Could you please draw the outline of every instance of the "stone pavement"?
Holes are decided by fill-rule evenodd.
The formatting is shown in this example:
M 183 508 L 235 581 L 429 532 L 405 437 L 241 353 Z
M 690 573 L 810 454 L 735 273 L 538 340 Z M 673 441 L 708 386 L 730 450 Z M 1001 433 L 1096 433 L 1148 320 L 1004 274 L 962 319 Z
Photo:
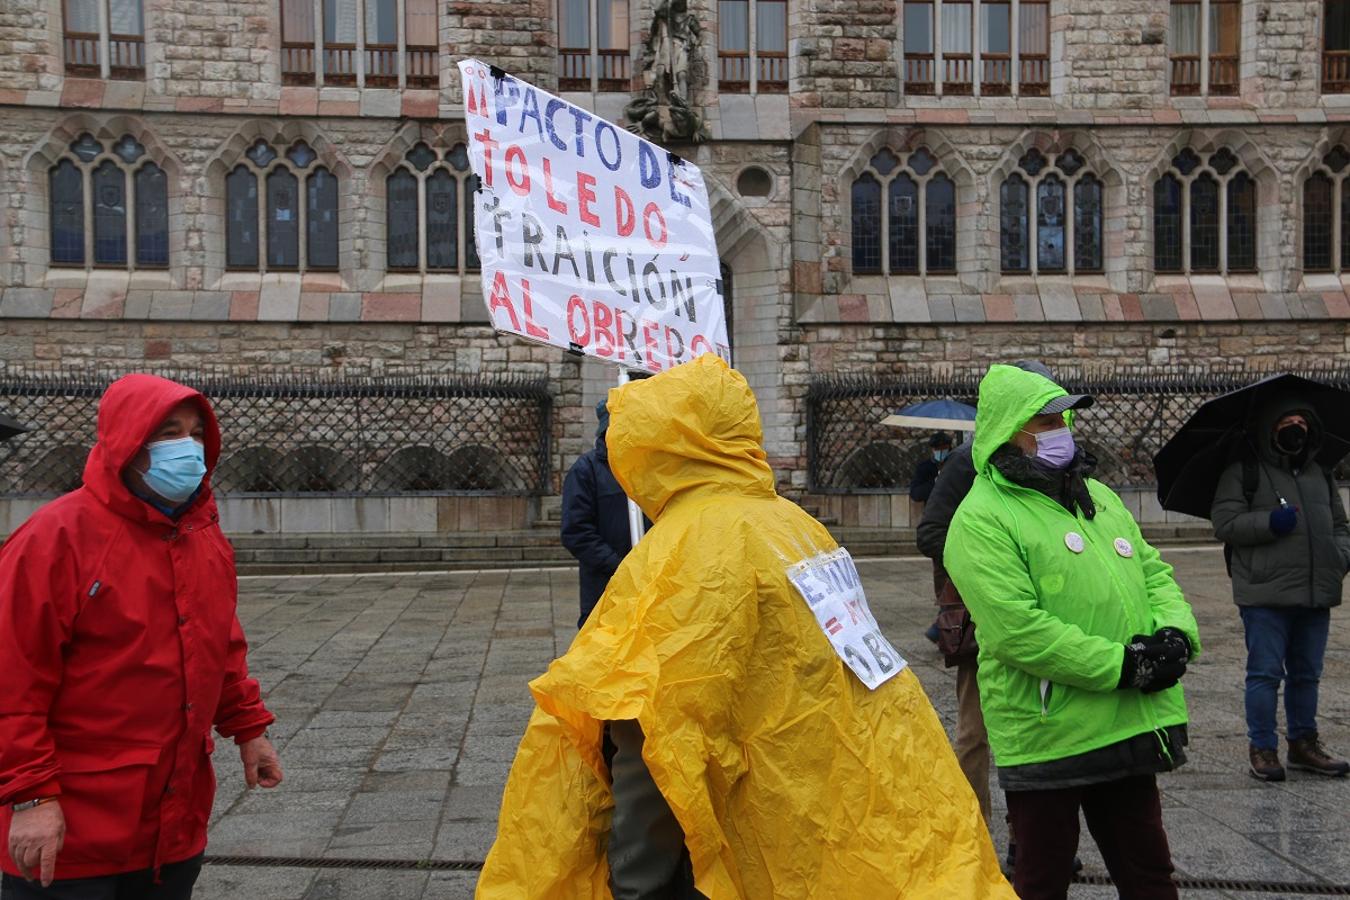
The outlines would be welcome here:
M 285 784 L 275 791 L 244 791 L 234 748 L 222 740 L 215 755 L 220 784 L 208 851 L 211 856 L 366 860 L 482 860 L 493 839 L 498 802 L 516 746 L 532 707 L 525 683 L 565 650 L 575 633 L 576 575 L 571 570 L 518 570 L 423 574 L 245 578 L 241 583 L 240 614 L 251 643 L 251 665 L 279 719 L 273 730 L 286 770 Z M 1242 706 L 1243 642 L 1219 552 L 1181 547 L 1167 554 L 1198 613 L 1206 651 L 1186 678 L 1192 721 L 1191 763 L 1163 779 L 1165 817 L 1179 873 L 1196 878 L 1350 884 L 1350 782 L 1296 773 L 1283 785 L 1260 785 L 1245 774 L 1246 739 Z M 197 898 L 311 898 L 470 898 L 476 872 L 215 865 L 204 869 Z M 911 663 L 949 728 L 954 718 L 954 678 L 920 634 L 933 616 L 927 560 L 860 561 L 871 605 L 885 631 Z M 1321 697 L 1321 727 L 1328 746 L 1350 753 L 1350 625 L 1343 611 L 1334 616 Z M 1085 829 L 1081 850 L 1088 874 L 1106 872 Z M 1270 898 L 1292 894 L 1192 891 L 1187 898 Z M 1111 888 L 1079 885 L 1070 892 L 1074 899 L 1115 897 Z M 1006 829 L 1000 820 L 993 835 L 998 848 L 1006 844 Z

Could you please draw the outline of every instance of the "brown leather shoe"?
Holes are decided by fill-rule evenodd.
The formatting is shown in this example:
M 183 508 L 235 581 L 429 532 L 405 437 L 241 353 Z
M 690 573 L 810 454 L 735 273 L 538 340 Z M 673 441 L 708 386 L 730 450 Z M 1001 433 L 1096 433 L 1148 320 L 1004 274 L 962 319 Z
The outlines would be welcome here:
M 1257 779 L 1270 782 L 1283 782 L 1286 777 L 1285 768 L 1281 765 L 1277 750 L 1264 750 L 1253 746 L 1249 746 L 1250 774 Z
M 1335 777 L 1346 776 L 1350 771 L 1350 762 L 1332 757 L 1321 744 L 1318 736 L 1314 734 L 1306 738 L 1288 742 L 1288 759 L 1290 768 Z

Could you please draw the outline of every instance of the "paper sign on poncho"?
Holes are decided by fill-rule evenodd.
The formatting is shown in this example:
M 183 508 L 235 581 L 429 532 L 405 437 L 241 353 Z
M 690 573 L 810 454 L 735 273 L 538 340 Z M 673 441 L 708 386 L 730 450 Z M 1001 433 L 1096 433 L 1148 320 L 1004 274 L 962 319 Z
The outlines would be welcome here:
M 659 372 L 709 352 L 729 359 L 719 263 L 702 173 L 693 164 L 583 109 L 477 60 L 460 61 L 471 164 L 482 185 L 474 203 L 476 234 L 486 301 L 495 329 L 635 369 Z
M 788 579 L 807 603 L 836 653 L 867 688 L 873 690 L 904 669 L 907 664 L 885 637 L 869 608 L 858 572 L 847 550 L 839 548 L 831 552 L 818 555 L 794 565 L 787 573 Z

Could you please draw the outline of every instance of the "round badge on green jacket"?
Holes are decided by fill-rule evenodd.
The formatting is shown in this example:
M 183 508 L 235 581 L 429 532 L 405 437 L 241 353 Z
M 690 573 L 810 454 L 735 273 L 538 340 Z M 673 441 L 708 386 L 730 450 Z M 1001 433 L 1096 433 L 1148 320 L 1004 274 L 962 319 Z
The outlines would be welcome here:
M 1119 556 L 1126 559 L 1131 558 L 1134 554 L 1134 549 L 1132 545 L 1127 539 L 1122 537 L 1114 539 L 1114 547 Z
M 1082 554 L 1085 548 L 1085 542 L 1083 536 L 1076 532 L 1068 532 L 1065 537 L 1065 544 L 1074 554 Z

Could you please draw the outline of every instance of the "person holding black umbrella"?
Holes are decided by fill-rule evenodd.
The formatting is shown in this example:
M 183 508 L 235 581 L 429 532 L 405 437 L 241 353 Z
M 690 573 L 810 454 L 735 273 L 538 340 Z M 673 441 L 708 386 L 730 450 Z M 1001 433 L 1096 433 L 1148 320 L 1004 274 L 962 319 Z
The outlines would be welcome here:
M 1242 616 L 1248 653 L 1245 698 L 1251 775 L 1264 781 L 1284 781 L 1286 774 L 1279 757 L 1276 729 L 1277 694 L 1284 681 L 1289 767 L 1333 777 L 1350 774 L 1350 763 L 1332 756 L 1320 742 L 1317 725 L 1318 688 L 1329 631 L 1330 609 L 1342 602 L 1342 582 L 1350 563 L 1350 526 L 1329 466 L 1317 460 L 1326 436 L 1321 419 L 1310 396 L 1284 392 L 1268 394 L 1254 412 L 1237 460 L 1227 466 L 1219 480 L 1210 513 L 1216 536 L 1229 547 L 1234 599 Z

